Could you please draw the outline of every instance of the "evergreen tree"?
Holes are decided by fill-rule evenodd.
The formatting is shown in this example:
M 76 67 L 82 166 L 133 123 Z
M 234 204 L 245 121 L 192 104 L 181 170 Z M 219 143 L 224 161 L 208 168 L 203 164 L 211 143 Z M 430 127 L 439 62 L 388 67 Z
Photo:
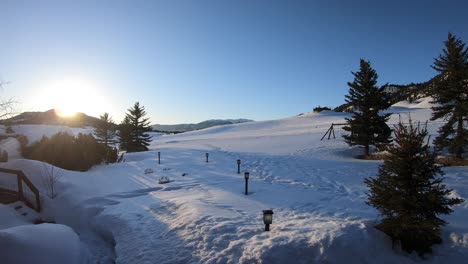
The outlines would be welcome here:
M 447 122 L 438 130 L 439 134 L 436 138 L 434 144 L 440 149 L 447 147 L 449 152 L 453 154 L 460 159 L 468 146 L 468 131 L 464 122 L 468 121 L 468 50 L 463 42 L 449 32 L 442 55 L 436 58 L 432 66 L 439 74 L 434 80 L 432 89 L 434 101 L 437 105 L 433 106 L 432 121 L 443 117 Z
M 127 151 L 129 152 L 146 151 L 151 141 L 151 136 L 145 133 L 152 130 L 150 125 L 149 118 L 145 118 L 146 112 L 144 107 L 140 106 L 139 102 L 136 102 L 132 108 L 128 109 L 126 116 L 123 123 L 123 130 L 124 134 L 128 133 L 124 136 L 128 137 L 124 143 Z
M 360 70 L 357 72 L 352 72 L 354 79 L 353 83 L 348 82 L 349 90 L 349 94 L 345 96 L 347 102 L 353 107 L 352 114 L 352 118 L 346 118 L 347 125 L 343 129 L 352 133 L 343 136 L 346 142 L 350 145 L 358 145 L 364 147 L 364 155 L 368 156 L 371 145 L 382 147 L 390 143 L 390 139 L 391 131 L 386 122 L 391 114 L 380 114 L 379 112 L 388 108 L 389 104 L 384 95 L 383 90 L 376 87 L 378 77 L 377 73 L 371 66 L 369 62 L 362 59 L 360 61 Z
M 446 197 L 451 193 L 452 189 L 447 189 L 443 183 L 442 172 L 439 166 L 435 164 L 436 153 L 431 152 L 426 140 L 428 133 L 426 127 L 421 129 L 419 125 L 415 127 L 409 119 L 409 125 L 405 125 L 400 121 L 394 131 L 395 135 L 394 144 L 387 149 L 391 155 L 380 167 L 377 178 L 367 178 L 363 181 L 370 189 L 367 204 L 376 208 L 383 218 L 376 228 L 391 236 L 393 241 L 400 241 L 402 249 L 408 252 L 415 250 L 421 255 L 427 252 L 431 252 L 431 245 L 441 242 L 440 233 L 440 227 L 447 223 L 438 217 L 439 214 L 448 214 L 453 211 L 450 206 L 462 203 L 463 199 Z
M 132 138 L 131 133 L 132 128 L 131 126 L 130 119 L 126 116 L 120 124 L 119 123 L 118 130 L 118 134 L 120 141 L 120 149 L 123 150 L 129 150 L 134 149 L 132 141 L 133 137 Z
M 113 121 L 110 117 L 108 113 L 104 113 L 104 114 L 100 116 L 100 120 L 95 124 L 94 128 L 94 132 L 93 132 L 98 142 L 104 144 L 105 148 L 109 147 L 117 142 L 116 137 L 117 135 L 116 130 L 116 126 Z
M 110 117 L 108 113 L 104 113 L 104 114 L 100 116 L 100 120 L 95 124 L 94 129 L 94 134 L 98 143 L 103 144 L 106 151 L 106 163 L 114 162 L 114 155 L 115 149 L 110 145 L 115 145 L 113 144 L 117 143 L 116 135 L 117 137 L 116 126 L 113 121 Z

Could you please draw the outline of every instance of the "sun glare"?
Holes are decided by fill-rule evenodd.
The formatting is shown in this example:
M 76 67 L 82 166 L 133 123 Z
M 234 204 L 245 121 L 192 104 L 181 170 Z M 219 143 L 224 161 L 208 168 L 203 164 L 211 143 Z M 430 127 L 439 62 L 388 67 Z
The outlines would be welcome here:
M 76 115 L 77 113 L 78 112 L 70 109 L 54 109 L 56 110 L 56 114 L 62 117 L 72 117 Z
M 40 90 L 40 98 L 44 98 L 44 103 L 47 107 L 54 108 L 56 111 L 57 115 L 64 117 L 72 117 L 79 112 L 97 116 L 101 113 L 109 110 L 105 109 L 108 107 L 107 102 L 101 94 L 99 89 L 103 89 L 93 82 L 89 81 L 84 78 L 70 77 L 57 80 L 45 82 L 43 87 Z

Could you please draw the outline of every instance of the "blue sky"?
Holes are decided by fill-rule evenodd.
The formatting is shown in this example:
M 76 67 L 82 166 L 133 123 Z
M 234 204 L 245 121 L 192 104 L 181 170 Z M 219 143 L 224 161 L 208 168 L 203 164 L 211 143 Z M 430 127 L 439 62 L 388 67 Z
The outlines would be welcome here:
M 108 111 L 117 122 L 121 120 L 125 111 L 137 101 L 145 107 L 152 122 L 165 124 L 197 122 L 215 118 L 246 118 L 261 120 L 286 117 L 309 111 L 317 105 L 333 107 L 342 104 L 348 89 L 346 82 L 352 81 L 351 71 L 357 71 L 360 58 L 369 59 L 379 75 L 379 84 L 392 83 L 402 84 L 426 81 L 436 73 L 429 67 L 442 49 L 449 30 L 464 41 L 468 42 L 468 3 L 464 1 L 257 1 L 250 0 L 228 1 L 42 1 L 0 0 L 0 80 L 9 82 L 0 93 L 1 98 L 13 97 L 19 102 L 18 111 L 41 111 L 53 108 L 67 107 L 96 116 Z

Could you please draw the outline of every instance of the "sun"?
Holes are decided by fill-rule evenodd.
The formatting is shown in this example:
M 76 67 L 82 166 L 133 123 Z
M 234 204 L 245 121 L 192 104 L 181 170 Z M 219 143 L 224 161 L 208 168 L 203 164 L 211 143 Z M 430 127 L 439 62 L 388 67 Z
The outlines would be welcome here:
M 110 111 L 106 109 L 108 106 L 107 100 L 101 94 L 101 87 L 94 82 L 82 77 L 78 77 L 67 77 L 45 82 L 40 92 L 39 100 L 41 98 L 48 109 L 52 108 L 56 110 L 57 115 L 64 117 L 73 117 L 79 112 L 97 116 L 102 112 Z
M 70 109 L 66 109 L 67 108 L 63 109 L 55 109 L 56 114 L 61 117 L 71 117 L 75 116 L 78 112 L 74 110 Z

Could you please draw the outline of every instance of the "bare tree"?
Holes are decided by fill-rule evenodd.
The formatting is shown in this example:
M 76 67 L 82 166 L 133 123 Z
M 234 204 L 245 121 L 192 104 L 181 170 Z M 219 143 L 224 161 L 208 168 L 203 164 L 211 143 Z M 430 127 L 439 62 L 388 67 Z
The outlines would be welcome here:
M 0 120 L 2 120 L 12 116 L 14 113 L 14 107 L 17 102 L 12 99 L 13 98 L 6 99 L 0 98 Z M 0 81 L 0 88 L 2 88 L 9 82 L 4 82 Z
M 59 182 L 63 175 L 63 170 L 52 165 L 51 165 L 44 163 L 42 172 L 41 177 L 42 183 L 44 188 L 46 189 L 47 195 L 50 199 L 54 199 L 57 195 L 56 185 Z

